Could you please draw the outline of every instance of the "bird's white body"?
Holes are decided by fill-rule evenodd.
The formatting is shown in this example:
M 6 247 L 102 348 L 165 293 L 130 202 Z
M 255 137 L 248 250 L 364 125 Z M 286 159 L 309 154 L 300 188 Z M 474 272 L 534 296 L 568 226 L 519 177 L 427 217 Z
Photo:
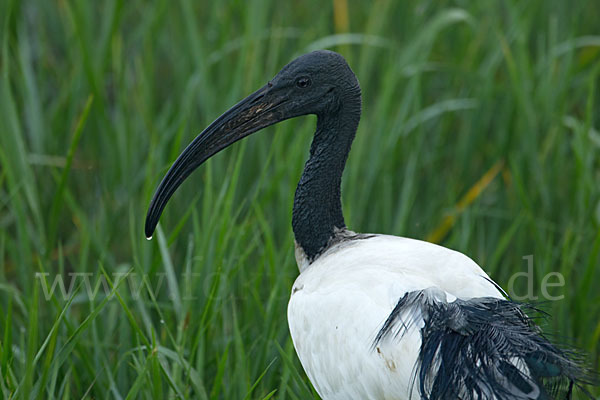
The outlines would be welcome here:
M 389 400 L 416 399 L 420 398 L 417 386 L 413 385 L 415 366 L 421 344 L 421 329 L 424 320 L 417 314 L 407 314 L 402 321 L 408 329 L 401 336 L 373 345 L 377 334 L 398 302 L 406 293 L 427 289 L 427 296 L 434 296 L 438 302 L 483 297 L 504 298 L 502 293 L 475 262 L 461 253 L 427 242 L 393 236 L 377 235 L 367 239 L 351 240 L 334 246 L 321 255 L 309 265 L 298 247 L 296 256 L 301 273 L 294 284 L 288 308 L 288 319 L 291 335 L 300 360 L 313 385 L 324 400 L 339 400 L 358 399 Z

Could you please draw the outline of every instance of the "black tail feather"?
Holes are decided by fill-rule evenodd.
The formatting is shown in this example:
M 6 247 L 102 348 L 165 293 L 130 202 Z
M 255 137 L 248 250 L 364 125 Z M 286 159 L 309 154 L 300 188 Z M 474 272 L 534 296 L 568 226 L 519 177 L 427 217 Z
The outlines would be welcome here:
M 508 300 L 493 298 L 480 298 L 450 302 L 440 301 L 439 297 L 426 290 L 407 293 L 397 304 L 376 337 L 375 345 L 388 337 L 395 338 L 404 334 L 415 320 L 414 316 L 419 315 L 426 321 L 421 331 L 422 343 L 414 377 L 423 400 L 459 399 L 464 400 L 494 399 L 503 400 L 537 400 L 570 399 L 575 388 L 593 398 L 581 385 L 596 383 L 595 375 L 584 368 L 580 358 L 573 351 L 559 348 L 550 342 L 527 314 L 535 316 L 541 314 L 536 308 Z

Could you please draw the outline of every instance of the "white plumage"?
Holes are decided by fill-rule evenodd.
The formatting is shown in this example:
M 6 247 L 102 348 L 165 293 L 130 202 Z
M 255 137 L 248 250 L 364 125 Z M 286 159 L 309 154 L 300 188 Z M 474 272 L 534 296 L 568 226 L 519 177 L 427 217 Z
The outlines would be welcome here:
M 326 400 L 369 399 L 419 399 L 418 389 L 412 387 L 421 338 L 420 330 L 424 320 L 417 315 L 407 315 L 405 323 L 410 327 L 401 340 L 387 340 L 373 348 L 375 337 L 398 302 L 406 293 L 426 289 L 428 295 L 435 296 L 436 300 L 452 302 L 457 298 L 466 299 L 481 297 L 504 298 L 484 271 L 472 260 L 463 254 L 428 242 L 386 235 L 376 235 L 370 238 L 343 242 L 329 249 L 308 266 L 298 248 L 297 259 L 301 273 L 294 284 L 288 308 L 288 321 L 292 338 L 303 367 L 321 397 Z M 409 321 L 407 317 L 416 317 L 417 321 Z

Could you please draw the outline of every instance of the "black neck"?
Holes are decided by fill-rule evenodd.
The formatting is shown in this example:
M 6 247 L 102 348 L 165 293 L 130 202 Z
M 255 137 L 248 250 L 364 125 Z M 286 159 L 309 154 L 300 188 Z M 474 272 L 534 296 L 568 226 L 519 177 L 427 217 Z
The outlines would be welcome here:
M 335 110 L 318 115 L 317 127 L 311 147 L 309 157 L 296 190 L 293 209 L 292 224 L 296 241 L 311 262 L 325 249 L 330 241 L 339 230 L 343 230 L 345 226 L 341 203 L 341 181 L 342 175 L 360 117 L 361 107 L 360 88 L 342 98 Z

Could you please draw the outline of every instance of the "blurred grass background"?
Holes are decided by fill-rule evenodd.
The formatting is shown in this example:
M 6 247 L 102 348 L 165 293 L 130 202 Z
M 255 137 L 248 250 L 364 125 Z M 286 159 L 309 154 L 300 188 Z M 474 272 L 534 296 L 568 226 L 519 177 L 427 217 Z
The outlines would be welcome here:
M 292 58 L 313 49 L 328 48 L 343 53 L 363 84 L 364 114 L 344 177 L 343 202 L 347 225 L 355 231 L 385 233 L 434 240 L 471 256 L 505 289 L 513 273 L 528 271 L 526 256 L 533 256 L 533 283 L 518 278 L 513 293 L 543 298 L 541 282 L 550 271 L 564 274 L 565 286 L 548 288 L 550 295 L 565 297 L 542 305 L 553 316 L 546 325 L 587 352 L 595 369 L 600 365 L 600 189 L 599 134 L 600 3 L 593 1 L 375 1 L 371 2 L 323 1 L 134 1 L 7 0 L 0 2 L 0 388 L 1 398 L 69 399 L 74 398 L 317 399 L 297 359 L 287 330 L 286 303 L 296 273 L 290 224 L 293 193 L 308 153 L 315 117 L 290 120 L 241 142 L 210 160 L 175 194 L 162 218 L 156 240 L 146 242 L 142 225 L 152 191 L 177 155 L 190 140 L 223 111 L 277 73 Z

